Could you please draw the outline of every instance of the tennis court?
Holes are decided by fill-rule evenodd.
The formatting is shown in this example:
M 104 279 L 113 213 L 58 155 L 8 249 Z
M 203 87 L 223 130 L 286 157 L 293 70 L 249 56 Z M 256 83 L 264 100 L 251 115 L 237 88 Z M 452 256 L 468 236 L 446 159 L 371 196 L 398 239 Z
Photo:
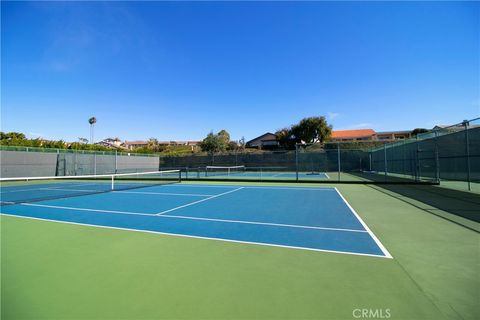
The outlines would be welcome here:
M 1 180 L 2 318 L 135 318 L 230 319 L 303 318 L 350 319 L 360 310 L 389 312 L 393 319 L 475 319 L 478 314 L 478 245 L 480 196 L 476 193 L 446 188 L 416 174 L 406 175 L 383 171 L 353 170 L 353 164 L 366 164 L 351 153 L 352 161 L 330 165 L 322 161 L 321 154 L 310 155 L 317 165 L 292 165 L 292 161 L 275 161 L 273 154 L 259 167 L 253 161 L 239 165 L 227 156 L 217 156 L 214 166 L 179 158 L 175 167 L 165 167 L 164 161 L 155 157 L 85 154 L 3 150 L 2 155 L 3 176 Z M 417 169 L 424 174 L 430 167 L 422 166 Z M 468 181 L 468 186 L 475 190 L 475 181 Z
M 104 185 L 94 182 L 82 182 L 76 180 L 72 183 L 28 184 L 24 186 L 6 186 L 1 189 L 2 201 L 17 204 L 2 207 L 2 214 L 111 228 L 115 228 L 237 242 L 351 254 L 366 255 L 378 257 L 392 257 L 335 187 L 301 187 L 231 186 L 176 184 L 157 185 L 131 189 L 135 184 L 121 184 L 116 187 L 128 189 L 104 193 L 98 193 Z M 80 192 L 94 193 L 72 197 L 68 192 Z M 61 198 L 44 201 L 36 201 L 42 197 Z M 21 197 L 25 198 L 25 192 L 30 202 L 21 203 Z M 66 191 L 65 197 L 59 193 Z
M 474 299 L 478 281 L 472 272 L 476 257 L 472 253 L 478 245 L 478 223 L 470 221 L 463 226 L 459 216 L 450 208 L 458 208 L 473 215 L 480 202 L 477 195 L 463 199 L 451 193 L 438 195 L 437 211 L 424 210 L 404 201 L 422 195 L 430 202 L 435 186 L 396 186 L 392 191 L 399 193 L 409 191 L 408 198 L 386 194 L 388 186 L 316 184 L 193 181 L 182 182 L 178 170 L 110 175 L 16 179 L 4 181 L 1 188 L 2 268 L 4 275 L 4 315 L 8 318 L 35 318 L 39 315 L 48 318 L 134 318 L 139 314 L 151 318 L 277 318 L 285 314 L 290 318 L 350 318 L 356 308 L 388 308 L 397 319 L 413 318 L 432 319 L 454 318 L 457 313 L 472 319 L 477 312 Z M 431 268 L 440 263 L 444 268 Z

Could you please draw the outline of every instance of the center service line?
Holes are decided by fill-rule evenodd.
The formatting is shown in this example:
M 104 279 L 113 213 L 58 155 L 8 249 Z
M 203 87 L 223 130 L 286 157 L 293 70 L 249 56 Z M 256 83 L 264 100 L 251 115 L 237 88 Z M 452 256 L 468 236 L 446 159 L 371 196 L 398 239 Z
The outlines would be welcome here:
M 239 187 L 239 188 L 232 190 L 219 194 L 203 199 L 193 202 L 180 206 L 167 210 L 158 213 L 155 215 L 161 215 L 170 212 L 186 207 L 199 203 L 215 198 L 231 193 L 238 191 L 245 188 L 246 187 Z

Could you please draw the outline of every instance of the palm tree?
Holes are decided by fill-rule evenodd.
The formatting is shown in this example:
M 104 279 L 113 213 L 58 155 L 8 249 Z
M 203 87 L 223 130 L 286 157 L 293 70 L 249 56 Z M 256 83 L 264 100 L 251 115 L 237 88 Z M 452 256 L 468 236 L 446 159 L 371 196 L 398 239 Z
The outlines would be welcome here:
M 94 141 L 94 126 L 96 122 L 97 122 L 96 117 L 92 117 L 88 119 L 90 126 L 90 143 L 92 144 L 94 143 L 93 139 Z

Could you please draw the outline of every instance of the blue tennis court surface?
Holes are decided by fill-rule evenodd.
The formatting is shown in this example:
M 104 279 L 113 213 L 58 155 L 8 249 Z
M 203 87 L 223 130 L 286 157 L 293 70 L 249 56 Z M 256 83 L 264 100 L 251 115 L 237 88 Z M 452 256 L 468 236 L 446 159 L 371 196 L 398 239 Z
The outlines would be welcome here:
M 391 257 L 389 253 L 337 190 L 330 187 L 287 187 L 175 184 L 169 184 L 129 190 L 111 192 L 5 206 L 1 207 L 2 214 L 88 225 L 176 235 L 254 244 L 383 257 Z M 9 192 L 8 187 L 3 187 L 2 193 Z

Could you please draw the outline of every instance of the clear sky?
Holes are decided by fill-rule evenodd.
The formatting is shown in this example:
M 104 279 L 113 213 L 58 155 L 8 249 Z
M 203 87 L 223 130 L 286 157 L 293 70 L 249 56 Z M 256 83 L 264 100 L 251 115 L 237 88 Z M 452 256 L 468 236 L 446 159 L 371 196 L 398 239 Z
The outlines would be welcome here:
M 306 116 L 325 115 L 335 129 L 373 128 L 377 131 L 409 129 L 452 123 L 480 116 L 480 49 L 480 4 L 473 2 L 301 2 L 75 2 L 9 2 L 1 1 L 1 122 L 3 131 L 21 131 L 29 136 L 72 141 L 80 137 L 89 137 L 88 117 L 97 116 L 96 139 L 118 136 L 123 140 L 156 138 L 160 140 L 201 139 L 210 131 L 225 129 L 231 133 L 232 139 L 250 138 L 292 124 Z

